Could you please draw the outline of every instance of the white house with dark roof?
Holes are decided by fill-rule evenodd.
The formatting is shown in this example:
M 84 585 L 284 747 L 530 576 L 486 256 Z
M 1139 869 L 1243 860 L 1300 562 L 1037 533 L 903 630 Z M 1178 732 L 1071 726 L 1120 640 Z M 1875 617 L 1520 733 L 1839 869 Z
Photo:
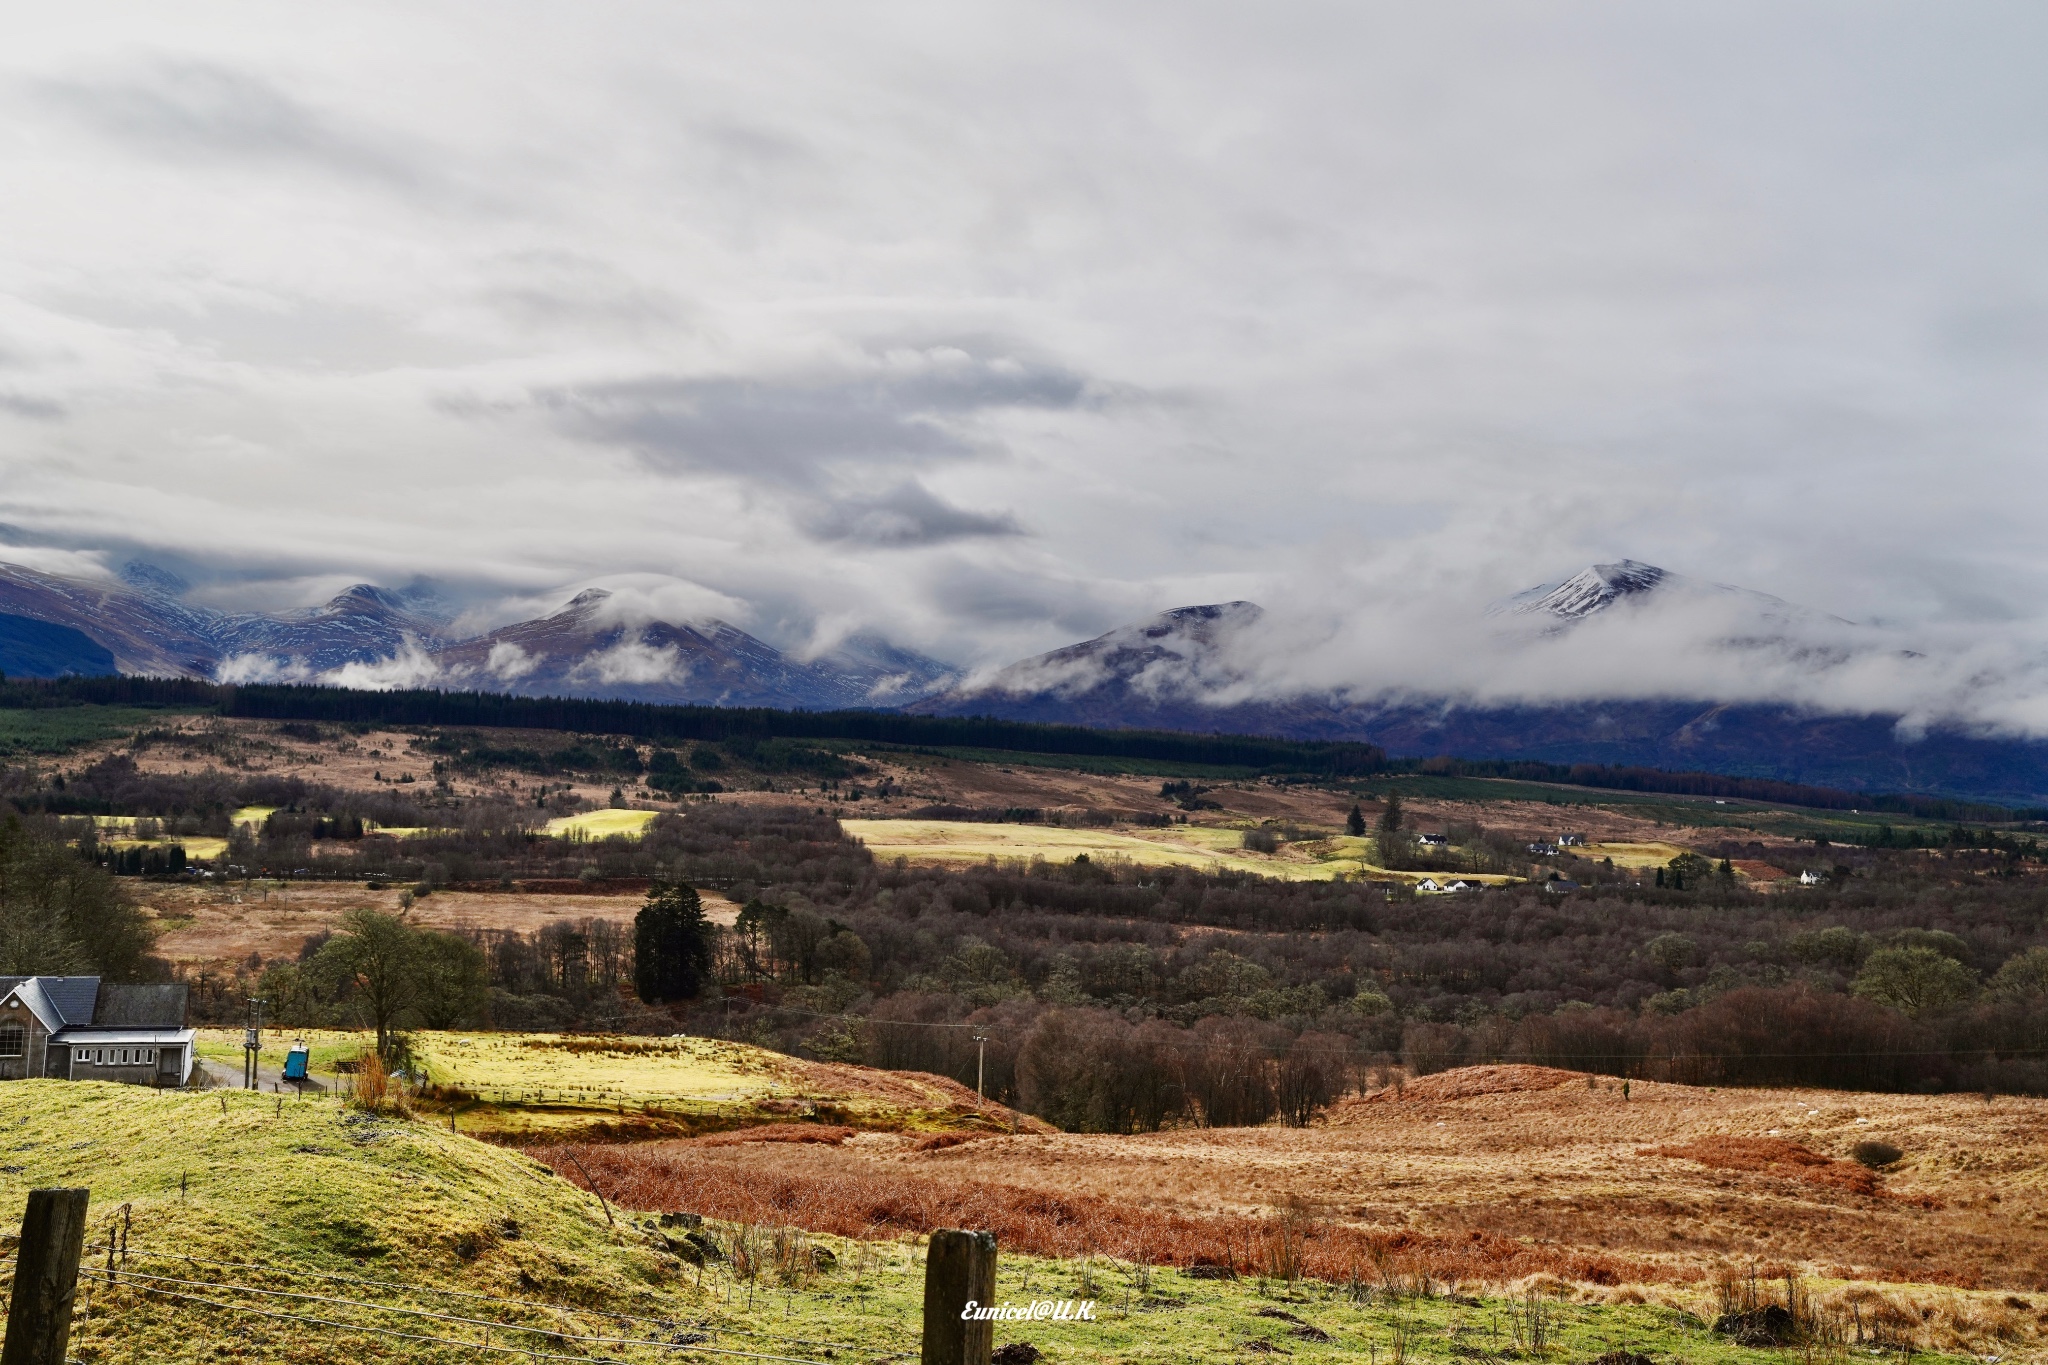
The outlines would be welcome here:
M 0 977 L 0 1079 L 49 1078 L 116 1081 L 153 1086 L 181 1086 L 190 1078 L 194 1057 L 195 1031 L 186 1025 L 187 987 L 182 984 L 105 985 L 99 977 Z

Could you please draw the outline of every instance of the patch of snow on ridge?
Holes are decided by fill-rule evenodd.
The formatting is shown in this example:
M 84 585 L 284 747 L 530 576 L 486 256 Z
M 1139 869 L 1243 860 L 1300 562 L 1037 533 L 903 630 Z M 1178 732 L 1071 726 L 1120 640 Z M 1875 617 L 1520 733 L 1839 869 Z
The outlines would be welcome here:
M 1567 620 L 1578 620 L 1597 612 L 1626 596 L 1651 592 L 1673 576 L 1660 567 L 1628 559 L 1616 563 L 1592 565 L 1556 586 L 1544 585 L 1517 595 L 1495 609 L 1495 613 L 1545 613 Z

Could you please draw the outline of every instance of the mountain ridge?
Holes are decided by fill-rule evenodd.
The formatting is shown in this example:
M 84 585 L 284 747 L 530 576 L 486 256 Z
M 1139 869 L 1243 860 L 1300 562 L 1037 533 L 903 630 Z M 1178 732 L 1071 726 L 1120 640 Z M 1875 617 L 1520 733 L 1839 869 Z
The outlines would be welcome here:
M 613 611 L 614 594 L 595 588 L 582 591 L 551 616 L 517 622 L 474 637 L 451 638 L 444 623 L 407 595 L 366 583 L 351 585 L 320 606 L 287 613 L 223 613 L 187 606 L 167 591 L 177 580 L 144 564 L 129 564 L 123 583 L 78 579 L 0 563 L 0 612 L 71 631 L 105 650 L 113 672 L 230 682 L 325 681 L 358 686 L 480 686 L 509 693 L 742 706 L 775 705 L 828 709 L 892 704 L 924 695 L 958 676 L 945 664 L 874 637 L 856 636 L 810 660 L 797 659 L 721 619 L 682 623 L 630 620 Z
M 1892 711 L 1744 700 L 1675 688 L 1669 694 L 1487 702 L 1440 688 L 1418 692 L 1273 685 L 1270 654 L 1290 647 L 1262 606 L 1242 600 L 1179 607 L 972 678 L 875 636 L 853 636 L 807 659 L 783 651 L 718 618 L 670 622 L 634 616 L 626 599 L 593 587 L 552 613 L 460 639 L 414 596 L 360 583 L 307 610 L 269 615 L 210 612 L 176 600 L 173 577 L 129 570 L 140 585 L 68 578 L 0 564 L 0 614 L 67 632 L 54 652 L 16 651 L 32 676 L 91 670 L 240 682 L 317 682 L 374 689 L 412 687 L 642 702 L 815 710 L 859 709 L 1095 727 L 1373 743 L 1392 755 L 1674 767 L 1847 788 L 1942 792 L 2020 803 L 2048 800 L 2048 742 L 1983 736 L 1953 724 L 1907 724 Z M 1685 611 L 1705 601 L 1714 649 L 1739 666 L 1785 659 L 1821 679 L 1866 644 L 1849 623 L 1777 598 L 1627 560 L 1595 565 L 1496 603 L 1486 615 L 1533 624 L 1503 635 L 1502 667 L 1512 668 L 1519 647 L 1568 648 L 1577 631 L 1627 632 L 1656 621 L 1664 603 Z

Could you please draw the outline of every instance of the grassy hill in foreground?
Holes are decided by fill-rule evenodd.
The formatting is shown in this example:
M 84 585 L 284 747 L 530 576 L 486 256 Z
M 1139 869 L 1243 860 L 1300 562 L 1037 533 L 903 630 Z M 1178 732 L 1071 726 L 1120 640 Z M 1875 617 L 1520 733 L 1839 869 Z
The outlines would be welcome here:
M 298 1100 L 239 1092 L 156 1092 L 107 1084 L 28 1081 L 9 1085 L 0 1196 L 12 1221 L 31 1187 L 83 1183 L 93 1190 L 88 1266 L 71 1354 L 80 1361 L 476 1361 L 480 1347 L 635 1361 L 699 1356 L 846 1361 L 914 1358 L 921 1269 L 916 1240 L 864 1241 L 738 1223 L 663 1229 L 598 1201 L 521 1153 L 458 1136 L 432 1121 L 359 1113 L 330 1100 Z M 1572 1361 L 1623 1348 L 1707 1362 L 1767 1359 L 1712 1335 L 1678 1306 L 1606 1290 L 1591 1299 L 1559 1284 L 1533 1297 L 1417 1296 L 1418 1286 L 1202 1279 L 1081 1254 L 1060 1258 L 1003 1256 L 999 1298 L 1097 1298 L 1097 1322 L 999 1324 L 997 1342 L 1029 1339 L 1052 1361 L 1168 1362 L 1241 1359 L 1244 1351 L 1284 1350 L 1303 1360 L 1510 1355 L 1540 1330 L 1550 1342 L 1541 1357 Z M 128 1255 L 106 1282 L 107 1234 L 125 1226 Z

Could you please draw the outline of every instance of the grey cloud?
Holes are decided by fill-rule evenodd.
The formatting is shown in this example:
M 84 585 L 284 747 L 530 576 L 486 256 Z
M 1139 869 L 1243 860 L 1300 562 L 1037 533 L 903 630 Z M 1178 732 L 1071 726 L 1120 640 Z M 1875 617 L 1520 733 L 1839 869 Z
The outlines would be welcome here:
M 533 397 L 568 432 L 584 439 L 628 447 L 659 469 L 725 472 L 777 480 L 811 474 L 822 464 L 960 459 L 980 452 L 983 443 L 960 425 L 979 414 L 1002 408 L 1072 409 L 1084 403 L 1089 385 L 1067 368 L 1002 356 L 977 356 L 949 348 L 945 353 L 918 352 L 902 365 L 883 355 L 869 372 L 805 378 L 647 378 L 538 391 Z
M 2040 361 L 2048 352 L 2048 88 L 2037 72 L 2048 10 L 2007 7 L 1477 5 L 1304 7 L 1279 24 L 1251 11 L 1055 1 L 1021 23 L 976 12 L 944 24 L 897 2 L 788 20 L 763 7 L 622 9 L 599 25 L 570 10 L 510 0 L 489 24 L 435 1 L 351 11 L 323 36 L 290 8 L 40 7 L 9 29 L 8 255 L 0 341 L 12 354 L 0 516 L 177 569 L 205 602 L 295 606 L 349 582 L 435 572 L 473 604 L 623 573 L 671 574 L 746 601 L 787 640 L 869 627 L 961 659 L 1008 661 L 1183 603 L 1356 604 L 1348 648 L 1276 650 L 1326 685 L 1452 685 L 1498 661 L 1443 623 L 1561 569 L 1629 553 L 1857 618 L 1954 626 L 1961 641 L 2048 638 L 2048 557 L 2033 512 L 2048 489 Z M 1494 670 L 1524 690 L 1661 686 L 1687 654 L 1617 646 L 1594 662 L 1595 631 L 1572 652 L 1535 649 Z M 492 207 L 451 230 L 417 211 L 438 192 Z M 1909 686 L 1873 667 L 1867 695 Z
M 836 499 L 804 520 L 805 528 L 821 539 L 853 542 L 886 547 L 916 547 L 974 538 L 1013 536 L 1025 534 L 1013 514 L 977 512 L 948 504 L 915 480 L 908 480 L 877 496 L 849 496 Z
M 43 100 L 103 135 L 150 152 L 184 159 L 295 163 L 409 192 L 425 188 L 429 179 L 415 159 L 362 132 L 351 130 L 266 80 L 223 64 L 166 60 L 122 75 L 42 81 L 36 88 Z
M 62 419 L 66 414 L 66 408 L 54 401 L 29 395 L 5 392 L 0 392 L 0 411 L 5 411 L 19 417 L 42 421 L 52 421 Z

